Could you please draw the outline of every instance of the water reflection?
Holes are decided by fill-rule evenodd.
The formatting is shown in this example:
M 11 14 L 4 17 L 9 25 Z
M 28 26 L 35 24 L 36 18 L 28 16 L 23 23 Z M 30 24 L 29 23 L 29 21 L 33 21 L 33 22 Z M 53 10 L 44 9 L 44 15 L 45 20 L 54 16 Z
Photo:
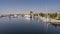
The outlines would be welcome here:
M 51 23 L 52 25 L 56 27 L 60 27 L 60 24 L 55 24 Z
M 18 18 L 18 15 L 17 17 L 13 16 L 8 16 L 8 19 L 11 20 L 13 19 L 11 18 Z
M 60 25 L 53 24 L 51 25 L 51 23 L 48 22 L 43 22 L 43 21 L 41 21 L 39 18 L 24 18 L 24 17 L 13 18 L 13 17 L 3 18 L 3 19 L 0 19 L 0 32 L 8 34 L 7 33 L 10 34 L 11 33 L 12 34 L 12 33 L 16 33 L 17 34 L 19 33 L 19 34 L 22 34 L 23 33 L 23 34 L 48 34 L 48 33 L 53 33 L 56 34 L 57 33 L 57 31 L 60 31 Z M 55 27 L 58 27 L 58 28 L 55 28 Z M 55 26 L 54 28 L 53 26 Z M 3 22 L 5 22 L 3 23 Z M 52 26 L 52 25 L 54 25 Z M 9 20 L 9 21 L 8 20 Z M 11 20 L 11 21 L 10 20 Z M 7 22 L 7 23 L 6 23 Z M 59 26 L 59 27 L 58 26 Z M 54 32 L 55 32 L 55 33 Z M 1 33 L 0 34 L 1 34 Z M 60 34 L 60 33 L 59 34 Z
M 30 20 L 32 18 L 26 18 L 24 19 Z
M 38 21 L 40 24 L 41 25 L 42 23 L 43 30 L 41 30 L 45 33 L 43 34 L 47 34 L 49 25 L 51 23 L 45 22 L 44 22 L 38 18 L 34 18 L 34 20 Z
M 11 17 L 7 17 L 9 18 L 10 21 L 11 19 Z

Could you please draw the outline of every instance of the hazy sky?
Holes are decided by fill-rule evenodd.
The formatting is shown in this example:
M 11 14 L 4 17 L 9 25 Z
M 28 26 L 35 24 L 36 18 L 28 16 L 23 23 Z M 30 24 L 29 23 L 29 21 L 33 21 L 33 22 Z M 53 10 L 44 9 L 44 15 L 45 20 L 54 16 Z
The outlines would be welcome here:
M 50 11 L 59 11 L 60 9 L 60 0 L 0 0 L 0 14 L 13 13 L 19 13 L 29 10 L 33 10 L 31 11 L 37 12 L 42 11 L 40 12 L 45 11 L 47 11 L 45 10 Z M 47 9 L 46 10 L 46 8 L 47 8 Z

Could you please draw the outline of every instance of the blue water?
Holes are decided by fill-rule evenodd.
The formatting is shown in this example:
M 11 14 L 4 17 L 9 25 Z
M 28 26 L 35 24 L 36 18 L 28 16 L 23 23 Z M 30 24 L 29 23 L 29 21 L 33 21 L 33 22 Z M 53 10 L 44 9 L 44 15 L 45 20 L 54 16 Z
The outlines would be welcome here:
M 60 34 L 60 26 L 51 24 L 51 23 L 44 22 L 37 18 L 27 18 L 21 17 L 15 18 L 3 17 L 4 18 L 0 18 L 0 34 Z

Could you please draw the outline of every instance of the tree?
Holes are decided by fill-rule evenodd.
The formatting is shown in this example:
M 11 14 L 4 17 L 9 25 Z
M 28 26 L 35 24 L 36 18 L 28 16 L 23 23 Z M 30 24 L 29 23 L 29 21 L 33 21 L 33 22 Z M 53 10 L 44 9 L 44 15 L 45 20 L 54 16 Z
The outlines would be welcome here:
M 51 18 L 56 18 L 57 17 L 57 13 L 52 13 L 54 14 L 49 14 L 47 15 Z
M 38 16 L 38 14 L 34 14 L 34 16 Z
M 39 13 L 40 16 L 44 17 L 46 15 L 43 13 Z

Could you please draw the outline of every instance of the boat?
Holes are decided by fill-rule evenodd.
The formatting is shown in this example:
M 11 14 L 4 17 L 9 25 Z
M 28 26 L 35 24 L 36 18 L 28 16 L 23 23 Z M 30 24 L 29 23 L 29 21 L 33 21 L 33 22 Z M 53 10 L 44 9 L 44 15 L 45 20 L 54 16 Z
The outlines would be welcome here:
M 24 17 L 28 18 L 32 18 L 32 15 L 25 15 Z

